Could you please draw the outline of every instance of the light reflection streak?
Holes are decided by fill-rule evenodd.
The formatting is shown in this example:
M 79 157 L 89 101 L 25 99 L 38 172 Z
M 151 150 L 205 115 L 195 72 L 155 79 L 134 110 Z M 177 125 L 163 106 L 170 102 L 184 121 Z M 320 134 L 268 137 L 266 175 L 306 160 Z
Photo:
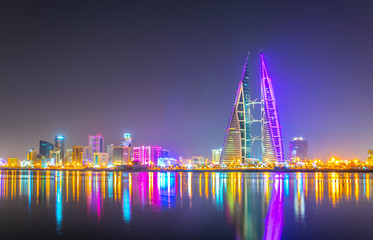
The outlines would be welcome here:
M 281 239 L 283 222 L 283 183 L 282 174 L 280 174 L 275 177 L 273 190 L 272 191 L 272 196 L 269 207 L 267 216 L 265 221 L 266 223 L 265 228 L 264 239 L 269 240 L 274 240 Z

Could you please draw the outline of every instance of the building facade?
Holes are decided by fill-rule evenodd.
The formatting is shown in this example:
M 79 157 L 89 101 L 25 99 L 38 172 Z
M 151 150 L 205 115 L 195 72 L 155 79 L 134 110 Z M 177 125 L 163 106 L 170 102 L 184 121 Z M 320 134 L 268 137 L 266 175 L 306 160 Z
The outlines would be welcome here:
M 222 148 L 218 148 L 220 149 L 212 149 L 212 164 L 219 164 L 222 151 Z
M 93 154 L 93 166 L 96 167 L 104 167 L 108 165 L 109 159 L 108 154 L 106 153 L 97 152 Z
M 284 153 L 283 148 L 282 135 L 278 112 L 277 105 L 272 84 L 272 81 L 268 75 L 268 74 L 264 59 L 262 52 L 260 55 L 261 61 L 261 84 L 262 120 L 262 158 L 263 162 L 282 163 L 284 162 Z
M 39 154 L 47 158 L 49 158 L 49 154 L 51 150 L 54 150 L 54 146 L 53 144 L 46 141 L 40 140 L 39 147 Z
M 290 158 L 292 162 L 294 162 L 303 161 L 308 159 L 308 141 L 305 140 L 301 137 L 296 137 L 298 138 L 293 138 L 293 139 L 289 144 Z
M 141 164 L 144 165 L 152 166 L 152 165 L 156 166 L 158 164 L 158 160 L 160 157 L 162 148 L 161 147 L 151 146 L 141 146 L 137 147 L 133 147 L 133 161 Z
M 79 167 L 83 166 L 83 153 L 84 147 L 82 146 L 73 146 L 72 149 L 72 164 L 73 166 L 77 166 Z
M 60 155 L 60 150 L 54 150 L 50 151 L 50 158 L 52 161 L 52 158 L 55 163 L 55 166 L 62 166 L 63 163 Z
M 55 138 L 55 150 L 59 150 L 60 152 L 60 158 L 63 160 L 61 161 L 66 161 L 64 160 L 65 158 L 65 136 L 63 135 L 57 135 Z
M 37 150 L 33 149 L 30 149 L 28 154 L 27 155 L 27 160 L 32 161 L 34 161 L 37 157 Z
M 92 152 L 95 153 L 103 153 L 104 151 L 104 137 L 100 135 L 102 134 L 99 134 L 95 135 L 89 135 L 88 138 L 88 145 L 92 148 Z
M 220 160 L 220 164 L 227 165 L 231 165 L 248 162 L 251 157 L 251 144 L 252 138 L 250 132 L 250 109 L 249 102 L 250 104 L 249 64 L 249 57 L 247 57 L 246 60 L 243 74 L 237 90 L 235 101 L 230 116 L 225 136 L 221 155 Z
M 93 155 L 92 151 L 92 147 L 88 146 L 84 146 L 83 149 L 83 165 L 89 165 L 87 164 L 92 163 Z
M 124 133 L 122 140 L 122 142 L 121 146 L 126 147 L 132 147 L 132 141 L 131 134 L 129 133 Z

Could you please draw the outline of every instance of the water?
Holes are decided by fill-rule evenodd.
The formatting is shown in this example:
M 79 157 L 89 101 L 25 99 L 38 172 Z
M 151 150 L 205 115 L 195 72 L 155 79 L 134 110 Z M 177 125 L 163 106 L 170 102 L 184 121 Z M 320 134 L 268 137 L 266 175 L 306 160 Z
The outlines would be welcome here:
M 118 239 L 373 239 L 373 233 L 372 174 L 336 173 L 177 173 L 141 173 L 58 171 L 13 171 L 0 170 L 0 233 L 2 239 L 39 238 L 94 239 L 109 238 Z

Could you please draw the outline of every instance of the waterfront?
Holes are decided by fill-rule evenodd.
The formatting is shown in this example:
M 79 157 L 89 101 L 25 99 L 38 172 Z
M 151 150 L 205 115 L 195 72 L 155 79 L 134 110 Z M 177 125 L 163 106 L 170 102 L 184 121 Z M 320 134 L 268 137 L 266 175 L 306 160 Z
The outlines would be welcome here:
M 84 238 L 153 239 L 203 239 L 331 239 L 371 239 L 373 229 L 368 227 L 373 210 L 372 199 L 372 182 L 373 174 L 365 173 L 261 173 L 221 172 L 134 172 L 44 171 L 0 170 L 0 224 L 3 239 L 14 239 L 23 237 L 64 238 L 80 239 Z

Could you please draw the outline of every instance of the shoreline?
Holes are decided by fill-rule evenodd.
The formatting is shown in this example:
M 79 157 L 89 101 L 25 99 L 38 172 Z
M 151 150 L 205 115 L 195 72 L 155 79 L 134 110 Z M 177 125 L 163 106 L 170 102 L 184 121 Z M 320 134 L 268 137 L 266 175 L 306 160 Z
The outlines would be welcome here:
M 191 170 L 183 169 L 176 169 L 168 170 L 164 169 L 160 170 L 144 169 L 60 169 L 28 168 L 0 168 L 0 170 L 4 170 L 35 171 L 73 171 L 90 172 L 88 171 L 95 172 L 197 172 L 195 173 L 202 172 L 227 172 L 225 173 L 234 172 L 238 172 L 261 173 L 268 172 L 289 173 L 317 173 L 315 172 L 328 173 L 336 172 L 341 173 L 373 173 L 373 169 L 189 169 Z

